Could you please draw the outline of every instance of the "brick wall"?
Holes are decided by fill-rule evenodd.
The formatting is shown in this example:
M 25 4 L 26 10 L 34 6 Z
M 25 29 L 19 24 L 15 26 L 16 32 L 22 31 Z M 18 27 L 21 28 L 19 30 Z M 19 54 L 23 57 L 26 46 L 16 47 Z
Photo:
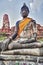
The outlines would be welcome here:
M 37 34 L 38 38 L 43 38 L 43 26 L 42 26 L 39 24 L 37 24 Z

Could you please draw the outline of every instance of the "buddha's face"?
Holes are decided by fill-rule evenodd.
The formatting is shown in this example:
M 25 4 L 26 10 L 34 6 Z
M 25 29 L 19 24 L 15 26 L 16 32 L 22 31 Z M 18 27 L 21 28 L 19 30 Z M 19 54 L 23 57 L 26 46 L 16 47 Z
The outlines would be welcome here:
M 22 17 L 24 18 L 28 16 L 28 12 L 27 9 L 23 9 L 21 12 Z

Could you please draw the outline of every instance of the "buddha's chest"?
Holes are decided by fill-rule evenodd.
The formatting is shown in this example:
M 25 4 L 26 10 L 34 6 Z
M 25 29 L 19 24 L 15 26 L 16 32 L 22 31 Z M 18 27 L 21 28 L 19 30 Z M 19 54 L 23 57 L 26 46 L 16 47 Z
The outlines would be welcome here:
M 32 28 L 33 30 L 31 23 L 27 24 L 23 30 L 20 35 L 20 37 L 22 37 L 25 38 L 23 37 L 29 38 L 30 37 L 32 33 Z

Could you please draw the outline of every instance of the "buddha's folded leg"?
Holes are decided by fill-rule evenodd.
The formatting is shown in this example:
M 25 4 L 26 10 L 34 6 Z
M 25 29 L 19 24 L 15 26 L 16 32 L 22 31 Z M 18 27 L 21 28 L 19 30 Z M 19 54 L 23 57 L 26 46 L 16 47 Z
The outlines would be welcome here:
M 20 48 L 18 46 L 19 42 L 17 41 L 13 41 L 8 45 L 8 49 L 11 49 L 9 50 L 16 48 Z
M 1 45 L 1 50 L 3 51 L 8 49 L 8 45 L 10 44 L 11 40 L 9 37 L 8 39 L 4 40 Z

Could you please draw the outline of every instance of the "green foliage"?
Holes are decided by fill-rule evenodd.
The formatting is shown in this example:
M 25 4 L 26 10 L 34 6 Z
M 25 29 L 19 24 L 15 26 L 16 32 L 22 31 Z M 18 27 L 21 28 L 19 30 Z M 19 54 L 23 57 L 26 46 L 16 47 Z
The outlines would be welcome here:
M 37 40 L 40 42 L 43 42 L 43 38 L 41 38 Z
M 0 41 L 4 40 L 8 37 L 5 36 L 0 36 Z
M 2 36 L 7 34 L 5 32 L 1 32 L 0 35 L 2 35 Z
M 0 34 L 0 41 L 5 40 L 7 38 L 6 33 L 2 32 Z

